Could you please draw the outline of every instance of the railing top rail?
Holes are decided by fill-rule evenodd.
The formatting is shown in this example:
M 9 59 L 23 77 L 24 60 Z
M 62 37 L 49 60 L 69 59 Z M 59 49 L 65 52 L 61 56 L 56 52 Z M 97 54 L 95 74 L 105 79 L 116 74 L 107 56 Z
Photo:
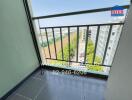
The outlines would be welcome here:
M 82 14 L 90 13 L 101 12 L 108 11 L 112 9 L 112 7 L 108 7 L 106 8 L 102 8 L 96 9 L 86 10 L 80 11 L 70 12 L 57 14 L 50 15 L 42 16 L 32 17 L 33 20 L 38 19 L 43 19 L 57 17 L 68 16 Z M 122 5 L 122 6 L 124 9 L 128 9 L 129 7 L 129 5 Z
M 44 29 L 53 28 L 61 28 L 74 27 L 81 27 L 94 26 L 101 26 L 114 25 L 123 25 L 125 23 L 122 22 L 120 23 L 108 23 L 98 24 L 94 24 L 82 25 L 77 25 L 65 26 L 59 26 L 47 27 L 40 27 L 40 29 Z

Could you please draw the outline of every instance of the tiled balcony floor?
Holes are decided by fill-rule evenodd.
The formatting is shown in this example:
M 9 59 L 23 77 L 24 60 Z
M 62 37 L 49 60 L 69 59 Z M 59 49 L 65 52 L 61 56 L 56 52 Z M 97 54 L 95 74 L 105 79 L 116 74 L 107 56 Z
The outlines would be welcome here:
M 59 73 L 48 71 L 46 70 L 42 76 L 40 73 L 40 71 L 37 72 L 33 75 L 18 88 L 12 95 L 7 98 L 7 100 L 104 100 L 104 91 L 106 86 L 106 82 L 105 80 L 101 80 L 92 78 L 80 77 L 82 76 L 67 75 Z

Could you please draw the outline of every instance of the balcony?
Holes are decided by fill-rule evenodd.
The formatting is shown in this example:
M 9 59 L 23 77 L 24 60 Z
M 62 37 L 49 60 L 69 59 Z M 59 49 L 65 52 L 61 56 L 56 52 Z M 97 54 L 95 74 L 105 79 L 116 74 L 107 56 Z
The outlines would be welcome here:
M 2 18 L 0 18 L 0 24 L 2 28 L 0 30 L 2 34 L 0 34 L 0 42 L 2 46 L 0 53 L 1 57 L 0 62 L 1 65 L 0 70 L 0 100 L 75 100 L 105 100 L 109 100 L 116 100 L 120 98 L 126 100 L 126 98 L 131 97 L 131 83 L 130 79 L 131 77 L 131 62 L 130 60 L 132 56 L 131 53 L 132 47 L 127 45 L 131 43 L 131 19 L 132 13 L 130 12 L 129 19 L 126 26 L 125 17 L 114 20 L 108 21 L 104 23 L 98 23 L 76 24 L 76 22 L 71 25 L 64 25 L 64 23 L 48 26 L 42 21 L 50 18 L 58 18 L 67 16 L 69 17 L 74 15 L 95 14 L 104 12 L 108 12 L 113 8 L 110 7 L 94 9 L 79 11 L 56 14 L 43 16 L 32 16 L 32 14 L 28 0 L 11 0 L 13 1 L 6 0 L 0 1 L 2 9 Z M 118 44 L 120 38 L 122 38 L 118 54 L 116 53 Z M 125 16 L 129 5 L 123 5 L 125 12 Z M 107 81 L 109 74 L 110 68 L 114 68 L 111 71 L 111 76 L 108 82 Z M 105 98 L 106 88 L 107 86 L 108 88 L 107 96 Z M 132 7 L 131 9 L 128 11 L 132 11 Z M 80 20 L 76 20 L 77 22 Z M 121 35 L 123 32 L 123 36 Z M 128 52 L 127 54 L 126 49 Z
M 116 50 L 120 36 L 124 23 L 125 18 L 124 17 L 120 18 L 118 18 L 115 20 L 111 20 L 111 22 L 104 23 L 98 24 L 92 24 L 78 25 L 60 26 L 44 27 L 44 20 L 48 20 L 48 18 L 54 18 L 58 17 L 58 19 L 61 17 L 76 15 L 85 14 L 93 14 L 106 12 L 110 11 L 113 7 L 107 7 L 109 8 L 104 8 L 94 9 L 83 11 L 65 13 L 43 16 L 32 17 L 32 19 L 36 26 L 38 31 L 37 32 L 36 36 L 38 40 L 38 44 L 40 45 L 41 56 L 42 60 L 42 64 L 45 66 L 56 67 L 60 68 L 73 70 L 91 73 L 93 73 L 105 75 L 109 75 L 109 72 L 112 65 L 113 60 Z M 121 7 L 123 7 L 127 9 L 129 5 L 125 5 Z

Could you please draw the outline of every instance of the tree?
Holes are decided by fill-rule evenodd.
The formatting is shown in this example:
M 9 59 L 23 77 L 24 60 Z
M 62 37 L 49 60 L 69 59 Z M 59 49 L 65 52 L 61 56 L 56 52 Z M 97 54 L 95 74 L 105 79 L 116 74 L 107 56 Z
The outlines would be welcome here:
M 88 44 L 87 47 L 87 54 L 86 52 L 87 61 L 88 63 L 92 63 L 93 61 L 93 59 L 95 47 L 91 39 L 89 38 Z M 87 64 L 86 66 L 88 70 L 95 71 L 103 71 L 103 66 L 93 65 Z M 101 57 L 97 56 L 96 55 L 94 63 L 99 64 L 100 64 L 102 60 Z

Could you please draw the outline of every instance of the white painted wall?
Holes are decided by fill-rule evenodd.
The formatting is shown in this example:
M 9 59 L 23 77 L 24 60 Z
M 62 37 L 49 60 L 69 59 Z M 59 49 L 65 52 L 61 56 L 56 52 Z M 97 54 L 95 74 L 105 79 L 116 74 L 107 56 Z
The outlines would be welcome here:
M 106 92 L 106 100 L 132 100 L 132 6 L 131 6 L 129 11 L 128 16 L 125 23 L 121 37 L 119 43 L 113 64 L 112 69 L 111 67 L 110 75 L 108 80 L 108 84 Z
M 0 0 L 0 98 L 21 81 L 34 70 L 37 68 L 39 63 L 38 62 L 37 56 L 35 50 L 30 32 L 30 31 L 26 15 L 23 3 L 23 0 Z

